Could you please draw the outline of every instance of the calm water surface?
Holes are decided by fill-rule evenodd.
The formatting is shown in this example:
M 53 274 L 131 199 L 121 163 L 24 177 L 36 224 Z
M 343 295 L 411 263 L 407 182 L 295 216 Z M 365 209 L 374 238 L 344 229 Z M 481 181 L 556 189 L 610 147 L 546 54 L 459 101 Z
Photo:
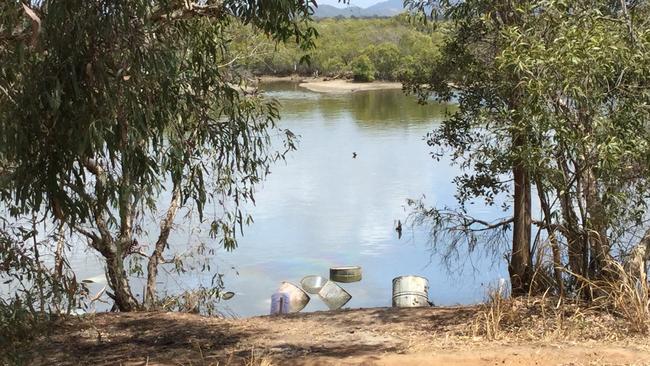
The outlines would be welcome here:
M 214 255 L 211 273 L 189 274 L 176 279 L 163 275 L 159 286 L 174 290 L 208 283 L 215 270 L 223 273 L 227 289 L 236 293 L 235 297 L 224 304 L 224 313 L 240 316 L 268 314 L 270 297 L 281 281 L 299 282 L 306 274 L 328 276 L 329 266 L 358 265 L 363 267 L 363 281 L 342 285 L 353 297 L 346 307 L 390 306 L 392 279 L 397 276 L 411 274 L 427 277 L 430 282 L 430 299 L 440 305 L 473 303 L 484 299 L 485 285 L 508 275 L 503 264 L 494 265 L 480 254 L 463 257 L 462 272 L 450 275 L 437 257 L 432 257 L 424 230 L 405 228 L 403 237 L 399 240 L 393 224 L 407 217 L 406 199 L 424 196 L 429 204 L 454 206 L 455 187 L 450 181 L 459 171 L 447 162 L 433 161 L 423 137 L 441 121 L 449 107 L 437 104 L 421 106 L 398 90 L 360 92 L 351 94 L 331 95 L 311 92 L 289 83 L 271 83 L 264 87 L 266 94 L 280 101 L 282 116 L 280 127 L 289 129 L 299 136 L 298 150 L 272 169 L 272 173 L 258 190 L 255 207 L 249 208 L 256 222 L 246 229 L 237 249 L 231 252 L 220 250 Z M 102 274 L 91 255 L 76 256 L 74 265 L 88 275 Z M 182 247 L 195 234 L 180 230 L 172 239 L 172 247 Z M 487 218 L 501 216 L 497 210 L 476 205 L 477 210 L 471 213 Z M 304 311 L 325 310 L 326 306 L 314 296 Z M 134 288 L 141 286 L 136 279 Z
M 418 198 L 424 194 L 429 204 L 454 205 L 455 186 L 450 181 L 459 172 L 446 162 L 434 163 L 423 137 L 436 126 L 448 111 L 447 106 L 437 104 L 421 106 L 398 90 L 360 92 L 351 94 L 333 95 L 314 93 L 289 83 L 275 83 L 266 86 L 267 95 L 279 100 L 282 105 L 281 127 L 289 129 L 301 137 L 299 147 L 284 164 L 276 166 L 257 196 L 257 205 L 252 211 L 256 223 L 247 230 L 236 251 L 222 255 L 223 261 L 235 265 L 240 276 L 227 276 L 226 281 L 229 288 L 239 294 L 227 304 L 237 313 L 243 316 L 268 313 L 271 294 L 281 281 L 286 280 L 296 283 L 305 275 L 317 274 L 327 277 L 330 265 L 359 265 L 363 267 L 363 280 L 358 283 L 341 285 L 353 295 L 347 307 L 390 306 L 392 279 L 398 275 L 413 274 L 427 277 L 430 282 L 430 298 L 437 304 L 472 303 L 484 299 L 485 288 L 481 285 L 507 275 L 503 266 L 492 266 L 490 260 L 484 260 L 478 255 L 471 260 L 477 271 L 467 264 L 462 275 L 449 276 L 437 257 L 431 257 L 424 230 L 405 230 L 405 235 L 399 240 L 393 224 L 399 219 L 403 222 L 408 213 L 405 203 L 407 198 Z M 327 307 L 315 296 L 304 311 L 322 310 Z M 474 212 L 482 216 L 492 217 L 500 213 L 485 210 Z

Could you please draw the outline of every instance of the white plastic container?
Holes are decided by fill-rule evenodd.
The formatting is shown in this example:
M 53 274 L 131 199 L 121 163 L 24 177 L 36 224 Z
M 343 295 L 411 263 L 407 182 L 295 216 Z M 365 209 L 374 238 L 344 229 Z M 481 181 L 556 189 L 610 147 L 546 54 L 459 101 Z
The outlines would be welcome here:
M 270 314 L 272 315 L 285 314 L 289 312 L 289 308 L 290 296 L 287 292 L 275 292 L 271 297 L 271 305 Z

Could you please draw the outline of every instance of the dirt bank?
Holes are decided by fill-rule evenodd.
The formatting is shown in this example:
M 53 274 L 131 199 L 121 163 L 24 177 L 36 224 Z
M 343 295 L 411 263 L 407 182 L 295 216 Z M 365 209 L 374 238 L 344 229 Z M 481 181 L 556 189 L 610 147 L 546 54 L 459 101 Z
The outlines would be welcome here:
M 57 333 L 48 338 L 43 338 L 35 348 L 35 365 L 331 365 L 625 365 L 650 365 L 650 343 L 647 338 L 631 336 L 610 317 L 596 317 L 583 313 L 578 321 L 554 318 L 548 328 L 536 328 L 538 314 L 527 311 L 523 314 L 516 331 L 502 333 L 495 341 L 480 335 L 481 323 L 486 316 L 479 306 L 450 308 L 390 309 L 384 308 L 349 310 L 230 320 L 186 314 L 164 313 L 102 314 L 79 320 L 68 320 L 57 327 Z

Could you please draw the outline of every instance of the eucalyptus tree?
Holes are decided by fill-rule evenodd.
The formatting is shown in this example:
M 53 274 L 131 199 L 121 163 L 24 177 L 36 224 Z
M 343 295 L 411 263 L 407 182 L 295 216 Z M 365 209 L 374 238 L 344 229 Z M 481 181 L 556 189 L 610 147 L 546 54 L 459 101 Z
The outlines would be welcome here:
M 437 228 L 451 228 L 453 246 L 464 240 L 472 248 L 476 246 L 476 232 L 513 226 L 512 243 L 508 266 L 513 294 L 525 294 L 530 288 L 532 277 L 531 236 L 531 182 L 520 149 L 528 143 L 528 125 L 522 113 L 522 97 L 517 78 L 510 70 L 498 67 L 496 59 L 506 45 L 502 32 L 506 29 L 519 26 L 523 20 L 517 9 L 518 1 L 407 1 L 411 8 L 422 11 L 430 10 L 446 16 L 450 23 L 443 28 L 446 38 L 439 57 L 431 69 L 419 71 L 408 76 L 407 89 L 418 94 L 425 101 L 433 92 L 439 99 L 449 101 L 458 93 L 460 109 L 429 136 L 429 145 L 452 149 L 454 161 L 472 172 L 455 178 L 461 210 L 435 210 L 426 212 Z M 494 204 L 496 195 L 513 190 L 512 216 L 493 224 L 467 217 L 464 204 L 476 197 L 484 197 L 487 204 Z
M 517 75 L 525 91 L 525 117 L 529 120 L 534 142 L 525 151 L 528 168 L 534 178 L 542 211 L 541 225 L 555 248 L 555 267 L 564 267 L 560 260 L 567 257 L 569 272 L 579 280 L 600 281 L 614 279 L 619 275 L 612 266 L 616 256 L 626 255 L 650 236 L 646 221 L 650 188 L 650 110 L 650 57 L 646 54 L 650 43 L 646 1 L 625 2 L 595 1 L 582 2 L 538 1 L 527 4 L 525 26 L 509 30 L 504 35 L 509 42 L 496 63 Z M 558 247 L 558 236 L 566 245 L 566 251 Z M 636 230 L 641 235 L 641 242 L 632 235 Z
M 514 224 L 509 264 L 514 295 L 554 287 L 563 294 L 565 283 L 584 285 L 615 277 L 610 263 L 630 252 L 629 243 L 634 241 L 634 229 L 647 239 L 646 227 L 650 159 L 648 112 L 648 44 L 647 1 L 491 1 L 469 0 L 460 2 L 438 1 L 411 1 L 412 8 L 439 10 L 452 22 L 440 58 L 430 71 L 413 76 L 406 87 L 424 99 L 433 94 L 444 101 L 458 97 L 459 110 L 429 136 L 429 144 L 451 152 L 454 161 L 470 171 L 456 178 L 461 212 L 419 206 L 422 220 L 433 224 L 434 234 L 450 236 L 452 246 L 466 241 L 473 249 L 481 238 L 476 234 Z M 468 217 L 462 204 L 480 196 L 492 205 L 501 193 L 513 193 L 514 208 L 511 216 L 497 222 L 487 222 Z M 538 217 L 533 217 L 530 207 L 533 184 L 541 210 Z M 531 224 L 538 228 L 535 241 L 531 242 Z M 552 276 L 544 276 L 549 268 Z
M 238 56 L 229 51 L 229 28 L 234 22 L 250 24 L 276 42 L 295 42 L 306 49 L 312 46 L 315 32 L 309 23 L 315 1 L 209 0 L 200 1 L 160 0 L 38 0 L 26 1 L 10 0 L 0 3 L 0 189 L 2 201 L 14 216 L 44 213 L 51 222 L 80 237 L 103 258 L 112 297 L 121 312 L 155 306 L 157 268 L 167 260 L 164 255 L 179 208 L 188 206 L 210 225 L 214 240 L 230 250 L 236 247 L 237 230 L 251 220 L 241 209 L 243 203 L 254 199 L 254 187 L 268 172 L 270 165 L 294 147 L 292 132 L 277 128 L 278 107 L 249 88 L 237 65 Z M 147 261 L 147 282 L 144 303 L 137 301 L 131 288 L 126 263 L 136 255 Z M 170 191 L 156 240 L 147 243 L 142 234 L 141 225 L 144 215 L 160 209 L 157 199 L 163 190 Z

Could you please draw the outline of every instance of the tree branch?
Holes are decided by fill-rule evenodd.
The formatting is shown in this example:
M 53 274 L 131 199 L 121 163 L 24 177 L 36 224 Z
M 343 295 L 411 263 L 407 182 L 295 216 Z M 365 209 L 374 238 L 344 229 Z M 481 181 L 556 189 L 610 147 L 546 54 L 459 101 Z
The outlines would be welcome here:
M 93 211 L 97 228 L 102 238 L 96 242 L 96 249 L 103 254 L 107 251 L 112 251 L 112 249 L 105 244 L 113 242 L 113 238 L 104 219 L 101 207 L 105 206 L 105 196 L 102 200 L 103 195 L 103 182 L 106 178 L 106 172 L 104 168 L 96 159 L 86 158 L 81 161 L 82 165 L 88 170 L 95 175 L 95 193 L 97 197 L 96 206 Z
M 153 252 L 149 258 L 147 269 L 147 282 L 145 294 L 145 306 L 150 309 L 154 307 L 156 295 L 156 282 L 158 267 L 161 261 L 164 262 L 164 259 L 162 255 L 165 249 L 173 223 L 175 217 L 181 203 L 181 191 L 179 183 L 175 183 L 170 204 L 167 210 L 167 212 L 160 224 L 160 233 Z
M 200 4 L 186 0 L 178 1 L 176 6 L 174 8 L 160 9 L 156 11 L 150 16 L 150 20 L 154 22 L 166 22 L 184 19 L 188 19 L 195 16 L 210 17 L 219 17 L 223 15 L 225 7 L 223 1 L 220 1 L 213 4 Z
M 499 228 L 513 223 L 514 221 L 514 217 L 491 223 L 486 221 L 467 216 L 463 215 L 459 215 L 464 221 L 462 224 L 463 227 L 474 232 L 478 232 L 491 230 Z M 476 224 L 482 225 L 484 227 L 477 229 L 473 229 L 470 227 Z
M 100 239 L 97 235 L 82 228 L 78 226 L 74 226 L 74 230 L 78 232 L 86 237 L 92 241 L 99 241 Z
M 631 18 L 628 11 L 626 0 L 620 0 L 621 8 L 626 24 L 631 42 L 635 45 L 639 45 L 636 35 L 635 35 L 633 26 Z

